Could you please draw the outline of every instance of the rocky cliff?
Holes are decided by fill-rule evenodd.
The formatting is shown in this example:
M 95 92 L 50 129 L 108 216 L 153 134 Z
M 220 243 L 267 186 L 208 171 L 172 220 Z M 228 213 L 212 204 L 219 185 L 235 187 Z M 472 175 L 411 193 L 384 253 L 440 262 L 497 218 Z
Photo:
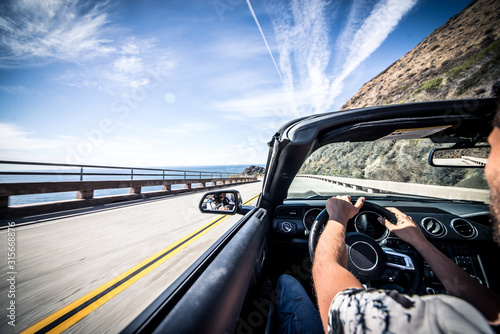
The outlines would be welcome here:
M 256 166 L 253 165 L 248 167 L 242 172 L 242 175 L 251 176 L 257 176 L 262 175 L 265 173 L 265 169 L 264 167 Z

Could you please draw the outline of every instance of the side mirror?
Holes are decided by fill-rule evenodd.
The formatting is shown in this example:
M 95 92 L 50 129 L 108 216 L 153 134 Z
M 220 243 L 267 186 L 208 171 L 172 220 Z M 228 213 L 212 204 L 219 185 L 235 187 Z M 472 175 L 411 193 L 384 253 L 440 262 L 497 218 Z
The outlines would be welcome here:
M 224 190 L 222 191 L 217 191 L 209 192 L 205 194 L 200 202 L 199 206 L 200 212 L 204 213 L 227 214 L 232 215 L 236 214 L 241 205 L 242 201 L 241 194 L 236 190 Z
M 484 146 L 455 148 L 441 148 L 432 150 L 429 155 L 429 165 L 436 167 L 451 167 L 474 168 L 482 168 L 486 165 L 490 150 L 490 146 L 486 145 Z

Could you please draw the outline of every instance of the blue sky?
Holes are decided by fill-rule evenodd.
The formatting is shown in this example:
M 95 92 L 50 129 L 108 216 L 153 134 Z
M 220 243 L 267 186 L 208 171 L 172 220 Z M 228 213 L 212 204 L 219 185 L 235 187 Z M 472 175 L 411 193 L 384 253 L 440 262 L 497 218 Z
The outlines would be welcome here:
M 0 3 L 0 160 L 13 160 L 124 166 L 184 166 L 262 164 L 267 160 L 267 143 L 281 125 L 297 117 L 339 109 L 362 85 L 409 51 L 431 32 L 465 7 L 470 1 L 392 0 L 320 0 L 300 1 L 218 0 L 140 1 L 14 0 Z

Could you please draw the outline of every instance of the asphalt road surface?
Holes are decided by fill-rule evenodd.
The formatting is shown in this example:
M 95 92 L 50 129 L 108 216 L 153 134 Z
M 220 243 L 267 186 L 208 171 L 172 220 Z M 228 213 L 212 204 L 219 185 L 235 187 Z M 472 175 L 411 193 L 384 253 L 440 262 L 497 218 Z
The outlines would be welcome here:
M 10 233 L 15 249 L 9 250 L 9 232 L 5 229 L 0 230 L 0 269 L 0 309 L 6 314 L 1 314 L 0 333 L 34 332 L 52 326 L 55 332 L 80 333 L 118 333 L 126 326 L 159 295 L 242 216 L 237 215 L 221 220 L 219 215 L 201 214 L 197 207 L 204 191 L 195 193 L 109 205 L 103 207 L 11 220 L 15 231 Z M 240 192 L 245 202 L 261 192 L 262 182 L 232 187 Z M 131 274 L 133 278 L 113 290 L 119 280 Z M 153 261 L 157 261 L 146 270 L 140 270 L 140 274 L 133 274 Z M 74 312 L 72 317 L 67 316 L 69 311 Z
M 293 194 L 301 194 L 309 190 L 319 193 L 327 193 L 325 194 L 334 193 L 345 193 L 349 194 L 354 193 L 367 193 L 349 188 L 320 180 L 307 178 L 302 178 L 298 177 L 300 178 L 295 178 L 289 189 L 289 194 L 293 195 L 290 197 L 294 197 Z

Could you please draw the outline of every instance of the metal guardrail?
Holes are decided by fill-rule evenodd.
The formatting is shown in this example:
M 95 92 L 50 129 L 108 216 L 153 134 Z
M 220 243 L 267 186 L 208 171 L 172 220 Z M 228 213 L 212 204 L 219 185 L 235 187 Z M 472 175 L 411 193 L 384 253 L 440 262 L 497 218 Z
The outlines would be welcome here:
M 184 179 L 197 177 L 201 179 L 218 177 L 219 178 L 228 177 L 233 174 L 226 172 L 213 172 L 201 171 L 183 170 L 167 169 L 153 168 L 131 167 L 104 166 L 94 165 L 83 165 L 69 164 L 51 163 L 33 162 L 11 161 L 0 160 L 0 165 L 34 166 L 53 167 L 62 167 L 79 168 L 80 172 L 48 172 L 42 171 L 38 172 L 28 171 L 0 171 L 0 175 L 10 175 L 25 176 L 29 175 L 46 176 L 80 176 L 80 181 L 83 181 L 83 176 L 130 176 L 131 180 L 139 176 L 157 176 L 163 179 L 170 177 L 183 177 Z M 84 169 L 104 169 L 127 170 L 131 172 L 125 173 L 114 173 L 88 172 Z M 152 171 L 158 173 L 137 173 L 137 171 Z
M 462 156 L 461 159 L 465 161 L 467 163 L 469 163 L 473 165 L 486 166 L 488 159 L 474 157 L 466 156 Z
M 78 171 L 0 171 L 0 176 L 79 176 L 80 181 L 53 181 L 49 180 L 34 182 L 0 182 L 0 210 L 9 208 L 9 196 L 76 191 L 76 200 L 86 200 L 89 205 L 113 201 L 110 195 L 107 200 L 100 199 L 94 199 L 94 190 L 129 188 L 129 195 L 122 195 L 120 199 L 133 199 L 146 194 L 153 196 L 177 192 L 188 191 L 197 184 L 202 188 L 215 187 L 228 184 L 252 182 L 256 181 L 256 177 L 236 175 L 226 172 L 219 172 L 132 167 L 125 167 L 47 163 L 12 161 L 0 161 L 0 165 L 8 165 L 50 167 L 78 168 Z M 162 190 L 151 193 L 142 194 L 142 188 L 151 186 L 162 186 Z M 110 177 L 106 180 L 83 180 L 91 176 Z M 172 185 L 183 185 L 183 189 L 172 190 Z M 101 170 L 113 170 L 105 173 Z M 128 171 L 121 174 L 120 171 Z

